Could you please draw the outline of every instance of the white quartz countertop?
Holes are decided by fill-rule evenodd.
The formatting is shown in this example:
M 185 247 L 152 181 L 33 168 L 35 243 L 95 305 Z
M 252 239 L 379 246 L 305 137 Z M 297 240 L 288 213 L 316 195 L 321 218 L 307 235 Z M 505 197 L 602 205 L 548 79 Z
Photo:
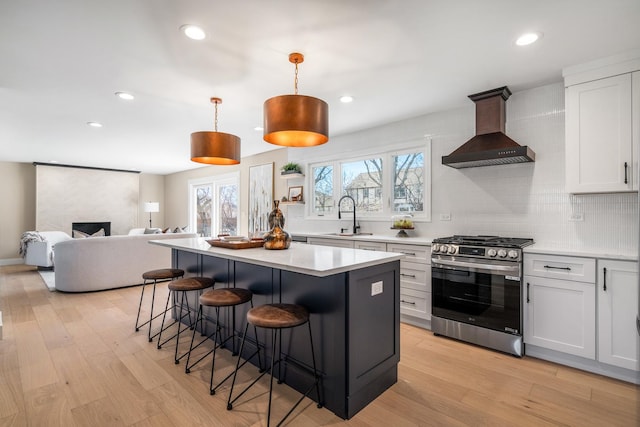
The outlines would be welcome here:
M 333 239 L 339 239 L 359 241 L 381 242 L 388 243 L 398 243 L 419 245 L 426 246 L 431 245 L 432 239 L 424 237 L 415 237 L 411 236 L 412 230 L 406 230 L 410 237 L 399 237 L 380 234 L 367 234 L 335 233 L 307 232 L 289 232 L 293 236 Z M 395 232 L 400 230 L 389 230 Z
M 292 242 L 290 248 L 285 250 L 269 250 L 262 248 L 238 249 L 229 249 L 210 246 L 204 238 L 184 238 L 179 239 L 151 240 L 150 243 L 175 249 L 192 252 L 284 270 L 315 276 L 322 277 L 399 260 L 404 257 L 402 253 L 382 252 L 314 245 Z
M 590 258 L 609 259 L 627 261 L 638 261 L 638 254 L 624 251 L 617 251 L 596 249 L 573 249 L 561 248 L 537 243 L 527 247 L 523 251 L 524 253 L 566 256 L 585 257 Z

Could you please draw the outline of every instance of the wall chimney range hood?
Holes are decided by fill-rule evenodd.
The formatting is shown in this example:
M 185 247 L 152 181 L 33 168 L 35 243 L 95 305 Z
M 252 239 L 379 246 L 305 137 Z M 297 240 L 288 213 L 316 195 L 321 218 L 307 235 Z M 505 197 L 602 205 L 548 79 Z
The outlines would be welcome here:
M 509 164 L 531 162 L 535 161 L 535 154 L 529 147 L 520 145 L 505 134 L 506 100 L 510 97 L 511 91 L 505 86 L 468 96 L 476 105 L 476 135 L 449 155 L 442 157 L 442 164 L 455 168 L 462 168 Z

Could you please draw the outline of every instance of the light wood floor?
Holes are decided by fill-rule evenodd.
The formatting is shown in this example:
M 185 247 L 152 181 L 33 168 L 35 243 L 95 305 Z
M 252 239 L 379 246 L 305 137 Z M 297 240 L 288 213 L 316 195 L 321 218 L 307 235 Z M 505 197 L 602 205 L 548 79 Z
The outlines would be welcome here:
M 209 362 L 201 364 L 188 375 L 184 373 L 184 364 L 174 365 L 172 344 L 157 351 L 155 343 L 148 343 L 144 332 L 133 331 L 140 287 L 85 294 L 67 294 L 48 291 L 37 272 L 26 266 L 0 267 L 0 309 L 4 322 L 3 339 L 0 343 L 0 426 L 260 426 L 265 425 L 267 379 L 237 402 L 233 411 L 226 411 L 227 385 L 214 396 L 208 394 Z M 398 382 L 349 421 L 343 421 L 326 409 L 319 409 L 307 400 L 286 424 L 292 426 L 507 426 L 640 426 L 640 389 L 633 385 L 527 357 L 521 359 L 439 337 L 434 337 L 430 332 L 402 324 L 401 329 L 401 359 Z M 284 385 L 278 385 L 274 397 L 275 416 L 282 416 L 299 394 Z M 232 361 L 227 351 L 222 351 L 217 365 L 223 373 L 230 370 Z

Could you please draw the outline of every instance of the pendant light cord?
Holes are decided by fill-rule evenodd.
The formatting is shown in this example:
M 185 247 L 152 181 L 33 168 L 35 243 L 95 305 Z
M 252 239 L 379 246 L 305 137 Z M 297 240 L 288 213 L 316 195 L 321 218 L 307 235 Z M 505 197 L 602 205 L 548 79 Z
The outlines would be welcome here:
M 214 131 L 217 132 L 218 120 L 218 102 L 215 102 L 214 105 L 215 112 L 214 119 Z
M 295 69 L 294 88 L 294 94 L 297 95 L 298 93 L 298 61 L 295 61 Z

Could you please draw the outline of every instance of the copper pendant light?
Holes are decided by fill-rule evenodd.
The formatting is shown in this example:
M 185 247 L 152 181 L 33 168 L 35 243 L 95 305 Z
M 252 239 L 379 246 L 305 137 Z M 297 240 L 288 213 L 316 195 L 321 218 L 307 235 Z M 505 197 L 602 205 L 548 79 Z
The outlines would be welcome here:
M 209 100 L 215 105 L 215 113 L 214 132 L 208 131 L 195 132 L 191 134 L 191 160 L 195 162 L 217 165 L 230 165 L 239 164 L 241 152 L 240 147 L 240 138 L 234 135 L 217 131 L 218 117 L 218 104 L 222 103 L 222 99 L 213 97 Z
M 320 99 L 308 96 L 298 95 L 298 64 L 304 62 L 304 56 L 299 53 L 292 53 L 288 56 L 290 62 L 295 64 L 295 95 L 283 95 L 271 98 L 264 102 L 264 133 L 263 138 L 266 142 L 277 145 L 289 147 L 307 147 L 320 145 L 328 142 L 328 104 Z

